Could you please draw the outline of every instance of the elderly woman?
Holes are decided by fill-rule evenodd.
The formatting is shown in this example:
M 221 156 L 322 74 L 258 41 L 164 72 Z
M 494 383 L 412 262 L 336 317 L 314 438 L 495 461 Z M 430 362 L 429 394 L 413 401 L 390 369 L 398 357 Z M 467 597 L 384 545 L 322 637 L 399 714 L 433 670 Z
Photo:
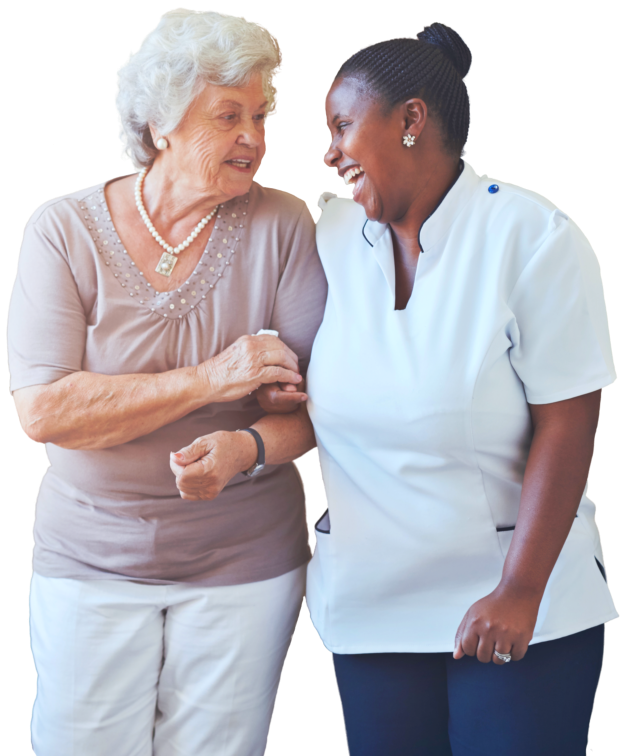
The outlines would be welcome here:
M 549 201 L 529 191 L 479 175 L 460 159 L 469 129 L 469 101 L 464 81 L 472 59 L 459 34 L 435 23 L 413 39 L 393 39 L 361 50 L 343 64 L 327 96 L 327 119 L 332 139 L 325 161 L 353 186 L 353 201 L 326 197 L 316 239 L 330 288 L 325 316 L 314 344 L 308 375 L 309 409 L 319 448 L 330 510 L 317 524 L 317 548 L 308 572 L 308 601 L 315 626 L 334 657 L 351 756 L 585 756 L 590 717 L 603 656 L 604 623 L 617 616 L 607 585 L 593 504 L 585 495 L 602 389 L 615 379 L 599 270 L 593 250 L 575 224 Z M 284 409 L 288 395 L 268 388 Z
M 315 247 L 313 222 L 302 200 L 252 182 L 265 154 L 265 118 L 274 105 L 273 74 L 280 62 L 279 46 L 266 30 L 241 18 L 179 10 L 166 15 L 120 73 L 119 108 L 129 154 L 140 171 L 51 201 L 35 212 L 27 226 L 11 308 L 9 334 L 12 389 L 22 425 L 31 439 L 46 444 L 50 462 L 37 503 L 31 608 L 33 653 L 39 676 L 33 719 L 33 743 L 36 756 L 134 756 L 211 753 L 220 756 L 258 756 L 263 753 L 280 673 L 301 604 L 309 555 L 302 486 L 287 449 L 296 431 L 278 432 L 279 417 L 265 418 L 254 393 L 260 385 L 280 381 L 295 387 L 302 379 L 324 308 L 326 285 Z

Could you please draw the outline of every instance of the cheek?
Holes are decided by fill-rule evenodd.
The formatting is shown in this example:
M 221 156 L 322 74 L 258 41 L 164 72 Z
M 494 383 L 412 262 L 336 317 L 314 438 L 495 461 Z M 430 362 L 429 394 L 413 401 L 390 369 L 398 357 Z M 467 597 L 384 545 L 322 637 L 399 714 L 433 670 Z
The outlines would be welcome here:
M 188 134 L 188 156 L 190 164 L 193 163 L 194 168 L 198 167 L 201 173 L 207 172 L 213 174 L 218 172 L 223 161 L 231 148 L 231 139 L 225 134 L 215 131 L 202 129 L 200 130 L 196 129 L 193 133 Z
M 258 146 L 257 150 L 260 157 L 263 157 L 266 151 L 266 134 L 264 128 L 260 134 L 260 143 Z
M 212 144 L 201 142 L 193 144 L 188 152 L 186 160 L 189 169 L 193 172 L 197 170 L 199 173 L 212 175 L 217 172 L 220 162 L 217 158 L 217 153 Z

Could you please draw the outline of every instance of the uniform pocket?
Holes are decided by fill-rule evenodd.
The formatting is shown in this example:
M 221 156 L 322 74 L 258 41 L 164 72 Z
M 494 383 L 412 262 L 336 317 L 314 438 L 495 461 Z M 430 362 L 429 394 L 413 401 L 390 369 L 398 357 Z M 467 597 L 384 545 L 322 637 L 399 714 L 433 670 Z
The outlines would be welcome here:
M 514 531 L 516 526 L 517 525 L 513 525 L 511 526 L 506 526 L 496 527 L 496 531 L 499 533 L 506 532 Z M 575 516 L 576 520 L 577 519 L 579 515 L 577 513 Z
M 326 534 L 330 534 L 331 530 L 331 526 L 329 514 L 329 509 L 327 509 L 323 515 L 319 519 L 315 525 L 315 530 L 320 533 Z
M 606 570 L 602 563 L 595 557 L 594 558 L 597 566 L 605 582 L 607 582 Z

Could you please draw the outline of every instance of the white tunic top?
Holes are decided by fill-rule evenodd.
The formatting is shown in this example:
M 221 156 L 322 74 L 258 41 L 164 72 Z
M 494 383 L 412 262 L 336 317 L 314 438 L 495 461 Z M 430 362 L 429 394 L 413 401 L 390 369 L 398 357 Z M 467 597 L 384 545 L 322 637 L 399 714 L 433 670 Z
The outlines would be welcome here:
M 362 208 L 350 200 L 332 199 L 325 204 L 317 233 L 319 251 L 329 284 L 326 312 L 314 345 L 308 376 L 309 409 L 316 433 L 330 510 L 317 524 L 317 547 L 309 568 L 308 601 L 312 619 L 328 649 L 340 653 L 452 651 L 456 631 L 468 607 L 497 587 L 518 514 L 523 476 L 533 433 L 528 405 L 556 402 L 600 389 L 615 380 L 599 269 L 593 250 L 574 223 L 548 201 L 532 192 L 477 176 L 466 163 L 461 175 L 420 231 L 421 249 L 413 292 L 405 310 L 395 311 L 395 269 L 390 227 L 368 221 Z M 555 639 L 599 624 L 618 616 L 597 560 L 603 563 L 592 503 L 584 494 L 573 526 L 547 586 L 540 609 L 533 642 Z

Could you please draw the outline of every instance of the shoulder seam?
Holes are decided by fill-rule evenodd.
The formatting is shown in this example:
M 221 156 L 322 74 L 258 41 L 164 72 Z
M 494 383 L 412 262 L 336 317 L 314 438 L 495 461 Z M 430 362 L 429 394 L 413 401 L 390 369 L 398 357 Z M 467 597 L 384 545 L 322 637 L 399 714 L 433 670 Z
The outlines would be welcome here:
M 77 203 L 90 196 L 101 188 L 106 183 L 105 182 L 92 186 L 80 191 L 75 192 L 50 200 L 35 210 L 35 211 L 28 221 L 26 225 L 36 225 L 47 211 L 52 208 L 63 202 L 68 202 L 73 201 Z M 81 200 L 76 195 L 82 194 L 82 192 L 89 192 L 83 195 Z
M 521 280 L 526 273 L 530 266 L 537 256 L 539 252 L 549 240 L 553 234 L 559 230 L 559 225 L 553 228 L 549 231 L 536 249 L 532 254 L 530 258 L 517 278 L 511 291 L 506 300 L 508 304 L 509 304 Z M 569 223 L 570 219 L 562 213 L 557 208 L 552 212 L 558 212 L 560 216 L 565 222 Z

